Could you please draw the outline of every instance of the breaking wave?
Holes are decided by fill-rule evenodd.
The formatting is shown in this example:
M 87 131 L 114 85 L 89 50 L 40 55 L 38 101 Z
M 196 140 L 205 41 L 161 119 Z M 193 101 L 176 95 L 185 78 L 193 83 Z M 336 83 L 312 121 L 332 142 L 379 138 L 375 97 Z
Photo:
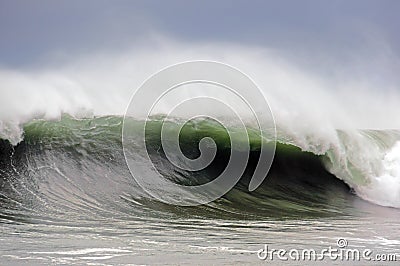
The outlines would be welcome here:
M 122 117 L 133 88 L 138 88 L 145 79 L 166 65 L 195 58 L 222 61 L 237 67 L 253 78 L 268 100 L 276 121 L 278 142 L 276 156 L 269 175 L 261 187 L 252 192 L 247 191 L 245 184 L 248 180 L 257 158 L 260 138 L 256 135 L 250 136 L 251 155 L 248 167 L 243 177 L 233 190 L 218 201 L 198 208 L 210 215 L 210 208 L 231 214 L 249 213 L 253 215 L 293 214 L 298 212 L 317 213 L 342 213 L 346 208 L 345 199 L 355 194 L 366 200 L 380 205 L 400 208 L 400 131 L 391 129 L 400 128 L 399 120 L 391 117 L 399 112 L 400 97 L 395 77 L 383 76 L 378 79 L 368 73 L 359 73 L 354 78 L 351 73 L 329 77 L 297 67 L 270 50 L 253 47 L 210 45 L 182 45 L 171 43 L 162 47 L 138 50 L 121 54 L 113 54 L 74 60 L 56 68 L 52 65 L 34 69 L 16 70 L 0 69 L 0 130 L 1 148 L 0 152 L 1 212 L 2 217 L 18 216 L 22 220 L 26 211 L 52 213 L 52 217 L 68 214 L 80 215 L 98 212 L 116 215 L 150 208 L 154 211 L 174 211 L 187 209 L 155 203 L 133 180 L 125 163 L 121 143 Z M 203 182 L 218 175 L 228 156 L 229 142 L 225 133 L 211 121 L 204 120 L 187 126 L 181 145 L 183 153 L 189 157 L 198 155 L 198 136 L 209 136 L 217 139 L 218 151 L 215 162 L 201 172 L 185 172 L 170 165 L 154 139 L 151 158 L 166 177 L 176 181 Z M 348 71 L 357 70 L 357 65 L 349 62 Z M 154 118 L 155 126 L 161 122 Z
M 267 178 L 259 188 L 252 192 L 247 191 L 247 186 L 258 160 L 261 139 L 255 134 L 249 134 L 250 158 L 246 170 L 238 184 L 222 198 L 212 203 L 194 208 L 174 207 L 158 202 L 144 192 L 131 176 L 124 160 L 121 140 L 123 117 L 112 116 L 78 119 L 64 114 L 58 121 L 34 120 L 24 124 L 24 140 L 14 147 L 8 140 L 1 140 L 0 170 L 0 219 L 7 220 L 38 222 L 55 221 L 65 221 L 65 217 L 90 220 L 95 215 L 105 215 L 116 217 L 134 213 L 169 213 L 182 212 L 188 215 L 205 215 L 231 217 L 242 217 L 314 215 L 347 214 L 349 198 L 353 198 L 353 192 L 363 199 L 385 206 L 400 207 L 400 166 L 400 131 L 337 131 L 334 139 L 329 142 L 322 142 L 317 145 L 315 140 L 296 139 L 293 135 L 278 128 L 278 141 L 275 159 Z M 160 133 L 163 117 L 154 117 L 149 121 L 148 152 L 153 162 L 165 178 L 190 185 L 208 182 L 221 172 L 229 159 L 230 149 L 229 135 L 215 121 L 204 119 L 187 123 L 180 133 L 180 146 L 186 157 L 193 158 L 199 157 L 198 142 L 205 136 L 213 138 L 217 145 L 218 151 L 214 161 L 206 168 L 197 172 L 183 171 L 169 162 L 160 146 Z M 138 158 L 146 151 L 137 150 Z M 127 123 L 136 123 L 133 118 Z

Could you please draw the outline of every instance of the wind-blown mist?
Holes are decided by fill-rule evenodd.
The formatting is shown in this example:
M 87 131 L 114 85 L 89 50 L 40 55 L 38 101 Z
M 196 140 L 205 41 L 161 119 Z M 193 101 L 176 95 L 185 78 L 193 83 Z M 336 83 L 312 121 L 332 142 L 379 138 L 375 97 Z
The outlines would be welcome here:
M 168 65 L 190 60 L 211 60 L 224 62 L 239 69 L 251 77 L 266 96 L 275 118 L 280 142 L 292 144 L 302 149 L 319 155 L 324 153 L 330 160 L 325 164 L 329 171 L 347 183 L 363 198 L 383 205 L 400 207 L 399 148 L 394 144 L 400 139 L 397 131 L 382 133 L 360 132 L 359 129 L 374 129 L 383 130 L 400 128 L 400 119 L 396 119 L 396 115 L 400 113 L 400 92 L 396 77 L 383 73 L 384 78 L 382 84 L 377 84 L 378 73 L 372 74 L 364 68 L 370 58 L 365 61 L 346 62 L 346 73 L 339 75 L 341 66 L 336 64 L 331 66 L 333 75 L 321 74 L 315 64 L 305 67 L 289 57 L 276 51 L 258 47 L 243 47 L 222 43 L 190 45 L 179 43 L 169 42 L 156 48 L 139 48 L 118 53 L 101 53 L 84 58 L 71 58 L 62 64 L 50 63 L 39 68 L 22 70 L 4 69 L 0 70 L 0 83 L 2 94 L 0 101 L 0 138 L 7 139 L 14 145 L 23 140 L 23 125 L 34 119 L 59 119 L 64 112 L 77 118 L 108 115 L 123 115 L 132 94 L 149 76 Z

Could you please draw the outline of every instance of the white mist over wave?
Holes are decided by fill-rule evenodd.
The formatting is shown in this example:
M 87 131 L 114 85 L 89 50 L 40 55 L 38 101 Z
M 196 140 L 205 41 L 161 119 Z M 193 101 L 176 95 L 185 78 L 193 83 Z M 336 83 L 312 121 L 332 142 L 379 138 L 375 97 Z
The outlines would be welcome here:
M 400 207 L 399 183 L 400 177 L 397 166 L 400 161 L 396 147 L 382 148 L 368 136 L 357 133 L 356 128 L 379 129 L 400 128 L 400 119 L 394 119 L 394 114 L 400 113 L 400 95 L 395 77 L 386 76 L 381 88 L 377 88 L 376 76 L 366 72 L 364 76 L 356 75 L 353 80 L 350 72 L 343 75 L 321 75 L 317 72 L 292 62 L 276 51 L 258 47 L 249 47 L 237 46 L 224 43 L 206 44 L 185 44 L 166 41 L 161 46 L 144 48 L 117 53 L 103 53 L 82 58 L 76 58 L 58 65 L 50 64 L 32 69 L 16 70 L 0 69 L 0 138 L 8 139 L 14 145 L 23 139 L 23 124 L 35 118 L 58 119 L 64 112 L 77 117 L 86 117 L 96 115 L 123 115 L 132 94 L 148 77 L 166 66 L 189 60 L 211 60 L 223 62 L 238 68 L 248 75 L 258 84 L 270 103 L 281 137 L 306 151 L 310 151 L 319 154 L 331 153 L 335 165 L 330 170 L 355 189 L 360 196 L 376 203 L 391 206 Z M 346 66 L 347 71 L 359 71 L 358 66 L 369 63 L 365 62 L 354 63 L 353 67 Z M 337 128 L 349 132 L 345 142 L 338 134 Z M 360 179 L 356 173 L 360 173 Z

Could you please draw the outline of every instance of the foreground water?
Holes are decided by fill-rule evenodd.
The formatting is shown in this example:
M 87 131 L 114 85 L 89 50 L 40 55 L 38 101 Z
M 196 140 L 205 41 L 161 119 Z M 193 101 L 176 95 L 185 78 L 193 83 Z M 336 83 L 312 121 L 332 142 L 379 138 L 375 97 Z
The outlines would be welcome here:
M 133 215 L 122 217 L 100 217 L 90 220 L 83 218 L 73 222 L 72 218 L 61 221 L 45 220 L 41 218 L 27 217 L 25 221 L 10 221 L 2 218 L 1 251 L 2 264 L 18 265 L 23 264 L 48 264 L 52 263 L 71 264 L 92 264 L 99 265 L 134 264 L 138 265 L 147 264 L 171 265 L 182 264 L 222 265 L 245 264 L 268 264 L 271 260 L 261 261 L 256 252 L 267 244 L 272 248 L 297 249 L 313 248 L 318 251 L 330 246 L 336 247 L 336 240 L 340 237 L 347 239 L 350 248 L 371 249 L 376 254 L 388 254 L 399 253 L 399 232 L 397 224 L 400 213 L 394 210 L 371 206 L 355 198 L 353 204 L 358 210 L 365 209 L 357 215 L 344 217 L 304 218 L 282 220 L 265 218 L 260 220 L 230 219 L 193 218 L 180 215 L 159 216 L 153 211 L 149 211 L 147 216 L 138 217 Z M 333 261 L 327 258 L 323 261 L 314 263 L 343 264 L 341 260 Z M 351 261 L 346 263 L 364 265 L 368 262 L 363 261 Z M 309 264 L 309 261 L 288 261 L 294 264 Z M 274 263 L 284 263 L 275 258 Z M 369 262 L 374 266 L 378 262 Z M 397 262 L 386 262 L 390 265 Z
M 17 146 L 12 146 L 6 141 L 1 141 L 0 168 L 0 264 L 13 265 L 52 264 L 131 265 L 156 264 L 163 265 L 192 264 L 209 265 L 270 264 L 272 259 L 260 260 L 258 251 L 268 245 L 269 249 L 302 250 L 313 249 L 317 252 L 330 247 L 338 249 L 338 240 L 345 244 L 344 249 L 371 250 L 370 261 L 364 259 L 345 261 L 350 264 L 395 265 L 393 261 L 377 261 L 376 255 L 397 255 L 396 260 L 400 260 L 400 232 L 398 225 L 400 209 L 379 206 L 363 200 L 355 194 L 353 189 L 326 170 L 325 157 L 305 152 L 291 145 L 278 145 L 275 159 L 268 177 L 257 190 L 250 192 L 246 188 L 257 158 L 257 146 L 254 140 L 248 168 L 241 181 L 225 196 L 212 203 L 196 207 L 183 207 L 164 204 L 150 197 L 136 184 L 126 165 L 121 146 L 121 119 L 109 118 L 77 121 L 66 118 L 60 122 L 35 122 L 25 126 L 25 140 Z M 155 164 L 166 177 L 182 182 L 210 180 L 220 172 L 229 157 L 222 142 L 216 142 L 222 150 L 211 167 L 197 173 L 190 173 L 171 166 L 155 140 L 148 150 Z M 205 129 L 196 124 L 196 136 L 183 141 L 182 147 L 188 156 L 195 156 L 199 152 L 192 148 Z M 272 263 L 311 264 L 309 260 L 280 260 L 275 256 Z M 343 259 L 326 258 L 313 264 L 344 264 Z M 138 161 L 143 151 L 137 151 Z

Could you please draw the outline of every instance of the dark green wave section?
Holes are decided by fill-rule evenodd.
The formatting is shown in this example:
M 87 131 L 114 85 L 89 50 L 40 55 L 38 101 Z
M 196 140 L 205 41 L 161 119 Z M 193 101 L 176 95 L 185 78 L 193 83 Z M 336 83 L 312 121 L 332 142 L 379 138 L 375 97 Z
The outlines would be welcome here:
M 37 120 L 26 124 L 24 128 L 24 141 L 15 147 L 4 141 L 0 141 L 0 192 L 0 214 L 9 215 L 10 210 L 17 209 L 26 202 L 37 208 L 36 195 L 28 196 L 36 193 L 49 202 L 46 207 L 59 202 L 54 202 L 54 195 L 48 195 L 38 188 L 53 182 L 66 194 L 71 187 L 79 190 L 79 200 L 70 200 L 71 204 L 76 201 L 82 201 L 82 193 L 99 202 L 104 202 L 104 208 L 111 208 L 106 212 L 132 212 L 132 216 L 152 213 L 173 215 L 256 219 L 267 217 L 291 217 L 345 215 L 353 214 L 354 210 L 349 203 L 355 199 L 348 186 L 327 171 L 322 162 L 325 157 L 302 151 L 293 145 L 277 143 L 276 155 L 269 174 L 261 186 L 253 192 L 249 192 L 247 187 L 258 160 L 261 144 L 262 140 L 256 130 L 249 129 L 250 157 L 246 170 L 239 183 L 221 199 L 204 206 L 189 208 L 165 205 L 146 195 L 141 188 L 134 184 L 124 160 L 121 140 L 123 117 L 110 116 L 85 119 L 77 119 L 64 115 L 60 121 Z M 186 156 L 192 158 L 199 156 L 198 141 L 205 136 L 213 138 L 217 145 L 218 151 L 215 160 L 206 168 L 200 171 L 192 172 L 181 170 L 170 163 L 163 152 L 160 140 L 160 133 L 163 122 L 179 124 L 174 121 L 165 121 L 162 116 L 149 119 L 146 129 L 147 150 L 155 166 L 164 176 L 176 182 L 191 185 L 207 182 L 217 177 L 228 163 L 230 152 L 230 138 L 226 130 L 218 122 L 207 120 L 191 121 L 184 126 L 180 134 L 180 147 Z M 127 119 L 126 122 L 141 131 L 139 120 Z M 110 179 L 114 185 L 123 184 L 121 190 L 111 190 Z M 67 205 L 62 208 L 82 209 Z M 15 201 L 22 202 L 22 205 L 14 205 Z M 81 210 L 89 214 L 94 211 Z M 43 166 L 52 166 L 50 170 Z M 28 187 L 29 193 L 23 191 Z M 138 154 L 145 152 L 137 150 Z

